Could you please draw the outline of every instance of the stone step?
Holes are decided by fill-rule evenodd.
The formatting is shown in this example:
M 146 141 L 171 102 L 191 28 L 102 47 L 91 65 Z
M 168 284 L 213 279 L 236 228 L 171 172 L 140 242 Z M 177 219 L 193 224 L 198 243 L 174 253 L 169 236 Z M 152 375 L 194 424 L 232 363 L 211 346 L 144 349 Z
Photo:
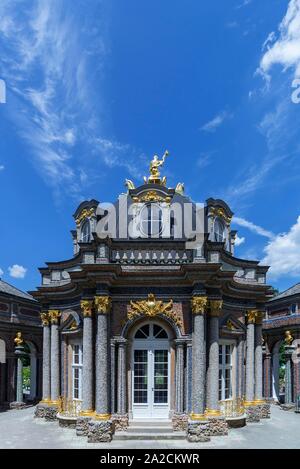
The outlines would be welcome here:
M 115 441 L 134 440 L 182 440 L 186 439 L 186 432 L 174 432 L 168 433 L 164 432 L 156 433 L 151 433 L 147 431 L 137 433 L 129 431 L 121 431 L 115 433 L 113 438 Z
M 173 433 L 173 428 L 170 426 L 160 426 L 151 425 L 147 426 L 129 426 L 127 431 L 129 431 L 131 433 L 148 433 L 146 432 L 153 433 Z

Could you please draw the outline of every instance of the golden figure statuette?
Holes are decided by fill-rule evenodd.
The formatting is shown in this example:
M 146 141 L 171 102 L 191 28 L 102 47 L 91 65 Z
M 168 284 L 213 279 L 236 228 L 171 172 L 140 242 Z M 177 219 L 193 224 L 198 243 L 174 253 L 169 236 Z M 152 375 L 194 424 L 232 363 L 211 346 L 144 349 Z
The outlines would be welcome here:
M 21 332 L 17 332 L 16 336 L 14 340 L 15 345 L 18 346 L 22 345 L 24 342 L 24 340 L 23 340 Z
M 292 344 L 294 340 L 293 336 L 292 336 L 290 331 L 285 331 L 285 344 L 289 346 L 292 345 Z
M 160 173 L 159 168 L 164 164 L 165 160 L 168 155 L 168 151 L 165 151 L 165 152 L 161 160 L 160 161 L 158 155 L 155 155 L 150 163 L 150 175 L 148 178 L 144 177 L 144 182 L 150 184 L 155 184 L 166 185 L 166 177 L 160 178 Z

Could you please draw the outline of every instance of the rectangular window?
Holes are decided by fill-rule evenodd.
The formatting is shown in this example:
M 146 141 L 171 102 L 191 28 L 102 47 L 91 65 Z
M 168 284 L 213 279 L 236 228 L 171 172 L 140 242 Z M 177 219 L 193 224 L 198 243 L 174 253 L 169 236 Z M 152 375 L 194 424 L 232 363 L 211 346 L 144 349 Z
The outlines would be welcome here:
M 290 315 L 291 314 L 297 314 L 298 312 L 298 304 L 291 304 L 289 308 Z
M 72 347 L 72 398 L 76 400 L 81 400 L 82 398 L 82 345 L 76 344 L 75 343 Z
M 233 344 L 220 344 L 219 347 L 219 400 L 231 399 L 232 395 L 232 360 Z

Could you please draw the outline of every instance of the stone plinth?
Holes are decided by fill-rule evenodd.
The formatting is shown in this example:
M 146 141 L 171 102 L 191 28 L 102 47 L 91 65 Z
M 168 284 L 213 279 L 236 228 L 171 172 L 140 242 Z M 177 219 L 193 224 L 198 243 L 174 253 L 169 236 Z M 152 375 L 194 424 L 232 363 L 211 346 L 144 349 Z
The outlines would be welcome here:
M 175 413 L 172 418 L 172 423 L 173 431 L 186 431 L 188 427 L 188 415 Z
M 91 421 L 92 417 L 85 416 L 81 416 L 77 418 L 76 427 L 76 435 L 79 436 L 88 436 L 89 428 L 89 422 Z
M 224 417 L 208 417 L 210 435 L 213 436 L 224 436 L 228 435 L 228 425 Z
M 55 420 L 57 419 L 58 407 L 50 404 L 39 403 L 36 407 L 34 416 L 37 418 L 44 418 L 48 421 Z
M 208 421 L 195 421 L 189 420 L 188 422 L 187 433 L 187 440 L 190 442 L 206 442 L 210 441 L 210 425 Z
M 246 419 L 247 423 L 252 423 L 261 421 L 260 420 L 260 409 L 258 405 L 250 405 L 245 407 Z
M 70 417 L 58 414 L 57 417 L 58 422 L 60 427 L 72 428 L 74 429 L 76 428 L 77 418 L 78 417 Z
M 10 409 L 15 409 L 20 410 L 27 406 L 26 405 L 24 402 L 14 401 L 16 402 L 11 402 L 9 405 Z
M 128 414 L 114 414 L 112 417 L 112 421 L 114 425 L 114 430 L 117 431 L 126 431 L 128 427 L 129 423 L 129 419 Z
M 240 428 L 245 426 L 246 424 L 246 416 L 245 414 L 240 416 L 234 417 L 226 418 L 226 423 L 227 421 L 228 428 Z
M 112 420 L 91 420 L 88 425 L 88 442 L 90 443 L 107 442 L 111 442 L 114 431 L 114 428 Z
M 261 419 L 267 419 L 271 417 L 271 413 L 270 404 L 268 403 L 263 403 L 258 406 L 259 408 L 259 414 Z

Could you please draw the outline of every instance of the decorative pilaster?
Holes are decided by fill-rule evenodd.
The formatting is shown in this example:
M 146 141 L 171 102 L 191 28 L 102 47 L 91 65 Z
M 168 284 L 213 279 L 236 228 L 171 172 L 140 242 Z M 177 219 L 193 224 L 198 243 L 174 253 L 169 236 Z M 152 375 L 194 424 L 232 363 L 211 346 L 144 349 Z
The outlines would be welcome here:
M 204 413 L 205 409 L 205 381 L 206 359 L 205 325 L 205 316 L 207 304 L 207 297 L 195 295 L 191 301 L 191 307 L 193 318 L 192 349 L 192 410 L 188 424 L 187 439 L 192 442 L 209 441 L 209 423 L 208 423 Z
M 109 387 L 108 380 L 109 372 L 108 361 L 109 357 L 108 342 L 109 316 L 111 308 L 111 298 L 106 295 L 102 296 L 96 296 L 94 300 L 95 308 L 97 319 L 96 348 L 95 368 L 96 382 L 96 400 L 95 404 L 96 412 L 93 419 L 89 422 L 88 439 L 89 442 L 111 442 L 113 431 L 110 411 L 109 396 Z
M 176 391 L 175 395 L 176 399 L 175 398 L 176 404 L 176 412 L 182 415 L 184 408 L 183 410 L 184 400 L 184 344 L 181 342 L 176 342 L 176 368 L 175 383 Z
M 285 369 L 285 405 L 291 406 L 294 402 L 293 395 L 293 374 L 292 357 L 295 347 L 293 344 L 293 338 L 289 330 L 285 332 L 285 337 L 284 356 L 286 364 Z
M 262 351 L 262 324 L 264 313 L 262 312 L 257 312 L 255 324 L 255 401 L 258 405 L 263 402 L 262 376 L 263 372 L 262 367 L 263 362 Z
M 51 361 L 50 359 L 51 366 L 51 384 L 50 388 L 51 392 L 51 406 L 57 406 L 59 402 L 60 390 L 60 356 L 59 349 L 60 351 L 59 336 L 59 329 L 58 331 L 59 323 L 59 319 L 61 315 L 60 310 L 50 310 L 48 312 L 51 324 Z
M 15 409 L 20 409 L 25 406 L 23 395 L 23 357 L 26 355 L 24 347 L 24 343 L 21 332 L 17 332 L 16 338 L 14 339 L 15 345 L 16 369 L 17 378 L 16 387 L 16 392 L 15 401 L 10 404 L 10 408 Z
M 93 390 L 93 320 L 93 309 L 94 305 L 92 300 L 81 300 L 81 309 L 83 316 L 83 383 L 82 394 L 83 396 L 81 416 L 91 417 L 94 413 Z
M 238 342 L 237 352 L 238 358 L 237 389 L 237 397 L 242 398 L 244 395 L 244 377 L 245 373 L 244 356 L 244 348 L 245 342 L 243 338 L 241 337 Z
M 246 316 L 247 320 L 247 340 L 246 363 L 246 398 L 244 404 L 246 409 L 247 419 L 248 422 L 258 422 L 260 419 L 260 410 L 254 398 L 255 396 L 255 325 L 258 312 L 257 310 L 252 310 L 247 312 Z M 256 372 L 258 375 L 258 370 Z

